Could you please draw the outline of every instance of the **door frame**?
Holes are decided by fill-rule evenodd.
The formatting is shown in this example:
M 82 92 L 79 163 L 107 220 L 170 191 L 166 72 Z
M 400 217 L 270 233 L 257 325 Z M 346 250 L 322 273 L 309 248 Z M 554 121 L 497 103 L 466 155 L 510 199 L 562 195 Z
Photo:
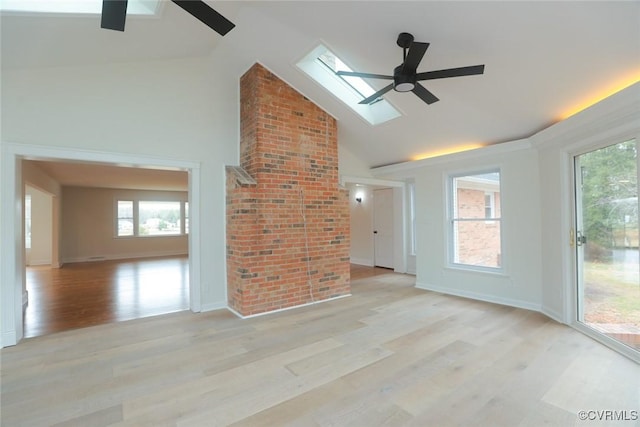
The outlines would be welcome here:
M 602 135 L 589 142 L 572 146 L 566 153 L 566 159 L 569 188 L 567 189 L 569 197 L 567 198 L 570 217 L 568 224 L 567 233 L 571 243 L 567 246 L 569 263 L 568 267 L 570 280 L 565 284 L 565 305 L 567 309 L 568 319 L 565 315 L 568 325 L 597 341 L 613 349 L 640 364 L 640 352 L 634 350 L 628 346 L 585 325 L 578 320 L 579 309 L 578 302 L 578 293 L 579 279 L 578 275 L 579 261 L 578 247 L 575 243 L 575 233 L 577 229 L 577 200 L 578 195 L 576 177 L 576 157 L 611 145 L 634 139 L 640 148 L 640 133 L 634 132 L 623 132 L 610 135 Z M 640 167 L 637 171 L 640 179 Z
M 348 175 L 340 175 L 340 185 L 346 188 L 347 184 L 359 184 L 371 187 L 392 187 L 394 196 L 393 206 L 394 226 L 394 271 L 400 273 L 407 273 L 407 256 L 408 252 L 407 243 L 407 214 L 408 210 L 407 203 L 408 199 L 406 193 L 406 182 L 402 181 L 381 179 Z
M 190 214 L 190 232 L 188 237 L 190 310 L 194 312 L 201 312 L 200 246 L 200 163 L 160 157 L 111 152 L 104 152 L 4 142 L 0 150 L 0 193 L 2 202 L 0 206 L 0 236 L 0 303 L 1 313 L 0 348 L 17 344 L 23 337 L 23 296 L 22 292 L 25 282 L 23 207 L 24 188 L 21 163 L 22 159 L 34 159 L 64 161 L 91 162 L 139 167 L 154 167 L 188 171 L 188 195 Z
M 394 199 L 394 189 L 390 187 L 380 187 L 378 188 L 373 188 L 372 191 L 373 206 L 372 210 L 373 222 L 372 220 L 373 230 L 373 267 L 393 268 L 395 269 L 394 248 L 395 250 L 395 219 L 393 203 Z M 381 246 L 378 242 L 379 240 L 379 228 L 376 219 L 380 217 L 378 206 L 376 200 L 376 192 L 380 191 L 390 191 L 391 201 L 391 206 L 385 206 L 385 211 L 390 211 L 391 217 L 391 236 L 393 244 L 391 246 L 391 263 L 394 267 L 383 266 L 378 264 L 377 255 Z

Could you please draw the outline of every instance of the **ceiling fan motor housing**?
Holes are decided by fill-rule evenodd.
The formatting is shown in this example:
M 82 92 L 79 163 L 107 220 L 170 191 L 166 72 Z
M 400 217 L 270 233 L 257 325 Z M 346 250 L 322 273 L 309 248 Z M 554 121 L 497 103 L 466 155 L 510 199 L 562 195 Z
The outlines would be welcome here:
M 393 87 L 395 91 L 400 92 L 407 92 L 411 91 L 416 87 L 417 77 L 416 73 L 409 74 L 403 73 L 403 63 L 394 69 L 394 82 Z

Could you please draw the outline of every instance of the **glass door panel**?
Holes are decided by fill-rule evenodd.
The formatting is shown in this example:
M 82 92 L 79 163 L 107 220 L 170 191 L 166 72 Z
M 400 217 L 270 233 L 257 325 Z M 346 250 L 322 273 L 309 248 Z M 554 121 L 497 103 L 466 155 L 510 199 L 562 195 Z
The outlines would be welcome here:
M 640 281 L 638 209 L 638 162 L 636 140 L 630 140 L 583 154 L 575 157 L 576 207 L 576 242 L 578 266 L 578 321 L 598 332 L 640 351 Z

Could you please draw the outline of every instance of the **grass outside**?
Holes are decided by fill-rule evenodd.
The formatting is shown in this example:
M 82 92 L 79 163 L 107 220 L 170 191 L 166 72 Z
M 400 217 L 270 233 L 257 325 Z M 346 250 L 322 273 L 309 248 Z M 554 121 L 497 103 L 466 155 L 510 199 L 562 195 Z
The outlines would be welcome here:
M 626 265 L 594 262 L 584 262 L 584 323 L 631 325 L 640 330 L 640 273 L 637 265 Z

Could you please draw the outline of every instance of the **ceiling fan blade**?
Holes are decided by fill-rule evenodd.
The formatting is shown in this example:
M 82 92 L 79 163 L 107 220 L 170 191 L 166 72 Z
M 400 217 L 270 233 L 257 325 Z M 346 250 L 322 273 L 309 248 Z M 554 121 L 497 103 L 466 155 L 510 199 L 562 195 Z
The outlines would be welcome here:
M 126 0 L 103 0 L 102 7 L 101 24 L 101 28 L 120 31 L 124 31 L 125 25 L 127 5 L 128 1 Z
M 392 76 L 375 74 L 365 73 L 354 72 L 342 71 L 337 71 L 336 74 L 340 76 L 351 76 L 365 78 L 386 79 L 391 80 L 395 77 Z
M 465 76 L 483 74 L 484 70 L 484 65 L 474 65 L 476 66 L 471 66 L 456 68 L 425 72 L 417 74 L 417 80 L 428 80 L 445 78 Z
M 416 83 L 416 85 L 412 91 L 415 94 L 426 103 L 429 104 L 439 101 L 439 98 L 438 98 L 419 83 Z
M 414 74 L 425 53 L 429 46 L 429 43 L 412 42 L 409 48 L 409 50 L 403 64 L 402 72 L 405 74 Z
M 171 0 L 176 4 L 209 27 L 218 33 L 223 36 L 236 26 L 225 17 L 209 6 L 204 1 L 198 0 Z
M 393 88 L 393 84 L 389 84 L 389 85 L 378 91 L 372 95 L 366 98 L 359 102 L 359 104 L 369 104 L 374 101 L 381 96 L 389 91 Z

